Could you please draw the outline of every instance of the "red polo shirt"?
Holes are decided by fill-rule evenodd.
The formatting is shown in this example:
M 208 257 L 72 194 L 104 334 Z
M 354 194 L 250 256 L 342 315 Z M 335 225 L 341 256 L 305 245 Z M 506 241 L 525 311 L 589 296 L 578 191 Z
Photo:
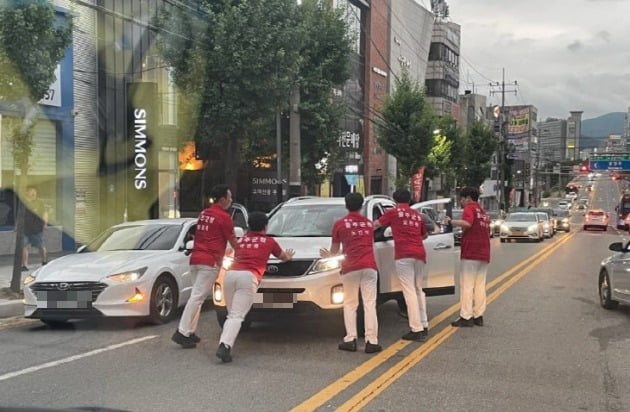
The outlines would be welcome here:
M 190 258 L 190 265 L 200 265 L 215 266 L 220 265 L 225 254 L 225 251 L 228 240 L 235 238 L 233 222 L 229 214 L 216 203 L 210 207 L 203 210 L 200 215 L 197 222 L 194 240 L 194 246 Z
M 377 270 L 374 254 L 373 238 L 374 238 L 372 222 L 358 212 L 350 212 L 344 217 L 334 223 L 332 233 L 332 242 L 341 244 L 345 257 L 341 264 L 341 270 L 342 274 L 358 270 L 367 269 L 372 269 Z
M 490 262 L 490 251 L 489 228 L 490 220 L 486 213 L 477 202 L 471 202 L 464 207 L 462 215 L 462 219 L 473 225 L 470 228 L 463 231 L 461 243 L 461 259 L 473 260 L 477 260 L 486 262 Z
M 283 251 L 279 245 L 275 240 L 261 232 L 250 232 L 237 241 L 237 246 L 235 250 L 234 262 L 229 270 L 244 270 L 251 271 L 257 278 L 258 282 L 260 282 L 266 270 L 267 263 L 271 254 L 278 258 L 282 255 Z
M 420 213 L 413 209 L 407 203 L 398 203 L 396 207 L 388 210 L 377 221 L 383 226 L 391 226 L 395 245 L 395 259 L 412 258 L 424 261 L 426 264 L 426 252 L 423 243 L 423 239 L 427 231 L 425 224 Z

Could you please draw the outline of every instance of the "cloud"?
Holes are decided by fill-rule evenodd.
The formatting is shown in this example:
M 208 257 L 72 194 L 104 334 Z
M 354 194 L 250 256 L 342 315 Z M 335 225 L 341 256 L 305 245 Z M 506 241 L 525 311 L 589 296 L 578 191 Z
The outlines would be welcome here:
M 611 33 L 606 30 L 602 30 L 598 32 L 597 32 L 595 36 L 595 37 L 600 39 L 608 43 L 611 41 Z
M 570 44 L 566 47 L 571 51 L 574 52 L 576 52 L 582 48 L 583 48 L 583 43 L 577 39 Z

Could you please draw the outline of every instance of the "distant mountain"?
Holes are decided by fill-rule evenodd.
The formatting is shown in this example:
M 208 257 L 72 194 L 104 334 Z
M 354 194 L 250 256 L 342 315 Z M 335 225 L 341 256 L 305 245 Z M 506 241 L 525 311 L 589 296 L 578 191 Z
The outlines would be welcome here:
M 626 113 L 622 112 L 613 112 L 595 118 L 583 120 L 581 126 L 582 126 L 581 135 L 587 137 L 608 137 L 609 134 L 622 134 L 623 136 Z

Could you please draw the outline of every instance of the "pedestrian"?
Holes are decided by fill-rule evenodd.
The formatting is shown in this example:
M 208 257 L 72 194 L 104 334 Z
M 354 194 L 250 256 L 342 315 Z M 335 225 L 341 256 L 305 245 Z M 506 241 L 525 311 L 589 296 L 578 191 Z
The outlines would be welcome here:
M 44 243 L 43 232 L 48 220 L 48 215 L 44 203 L 38 197 L 36 187 L 30 186 L 26 190 L 26 196 L 24 222 L 24 231 L 22 261 L 22 271 L 28 271 L 29 247 L 38 248 L 42 261 L 42 265 L 47 265 L 47 251 Z
M 233 222 L 227 211 L 232 204 L 232 193 L 227 185 L 220 184 L 212 188 L 211 193 L 212 204 L 201 212 L 196 223 L 193 249 L 190 258 L 190 269 L 193 280 L 193 285 L 190 297 L 186 304 L 177 329 L 172 336 L 173 341 L 185 348 L 194 348 L 200 339 L 195 333 L 197 327 L 202 305 L 211 292 L 211 289 L 215 282 L 226 251 L 226 247 L 229 242 L 233 249 L 236 245 Z
M 473 187 L 466 187 L 461 190 L 460 201 L 463 211 L 461 220 L 455 220 L 447 219 L 452 225 L 462 227 L 460 278 L 460 317 L 450 324 L 455 327 L 470 327 L 474 325 L 483 326 L 484 322 L 483 315 L 486 308 L 486 277 L 490 256 L 490 242 L 488 234 L 490 219 L 478 202 L 479 190 Z
M 424 273 L 424 268 L 426 264 L 426 252 L 422 241 L 427 238 L 428 232 L 421 214 L 410 207 L 411 197 L 410 190 L 400 189 L 392 193 L 397 206 L 388 210 L 374 223 L 375 228 L 391 226 L 394 241 L 396 273 L 400 282 L 407 310 L 410 331 L 402 336 L 402 339 L 423 342 L 428 338 L 428 319 L 426 307 L 426 295 L 422 288 Z
M 267 214 L 260 212 L 252 212 L 248 220 L 249 232 L 237 241 L 234 253 L 234 261 L 224 277 L 223 288 L 228 314 L 220 338 L 219 346 L 215 355 L 224 362 L 232 362 L 231 350 L 240 330 L 242 322 L 250 310 L 259 285 L 265 272 L 268 259 L 272 255 L 283 261 L 291 260 L 295 252 L 291 249 L 283 250 L 273 238 L 266 235 L 266 229 L 268 221 Z
M 372 222 L 360 213 L 364 200 L 360 193 L 348 193 L 345 197 L 345 204 L 349 214 L 334 222 L 330 249 L 321 248 L 320 255 L 324 258 L 336 258 L 342 252 L 344 256 L 341 262 L 341 277 L 344 293 L 343 311 L 346 334 L 343 340 L 337 347 L 341 350 L 353 352 L 357 350 L 357 311 L 359 303 L 359 291 L 363 301 L 365 333 L 365 353 L 374 353 L 383 350 L 378 343 L 378 324 L 376 310 L 377 282 L 377 268 L 374 253 L 373 226 Z

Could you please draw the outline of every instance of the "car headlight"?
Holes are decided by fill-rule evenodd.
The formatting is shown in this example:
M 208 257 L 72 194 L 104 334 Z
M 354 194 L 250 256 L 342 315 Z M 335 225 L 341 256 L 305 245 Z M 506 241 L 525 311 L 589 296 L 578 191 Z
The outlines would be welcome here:
M 144 274 L 148 267 L 144 267 L 139 269 L 131 271 L 115 274 L 107 276 L 107 278 L 113 281 L 121 283 L 137 281 Z
M 310 272 L 311 274 L 316 273 L 333 270 L 339 269 L 341 266 L 341 262 L 344 258 L 344 255 L 334 256 L 317 260 L 313 266 Z
M 34 282 L 35 281 L 40 270 L 41 269 L 37 269 L 37 270 L 25 277 L 25 278 L 23 281 L 23 285 L 28 285 Z
M 222 264 L 223 269 L 228 270 L 229 270 L 232 265 L 234 261 L 234 257 L 229 256 L 225 256 L 223 259 Z
M 344 300 L 344 294 L 343 285 L 335 285 L 331 290 L 331 303 L 334 304 L 342 304 Z
M 502 224 L 500 228 L 502 232 L 509 232 L 509 227 L 507 225 L 503 224 Z
M 568 224 L 569 220 L 568 218 L 564 218 L 563 220 L 562 218 L 562 223 L 567 224 Z

